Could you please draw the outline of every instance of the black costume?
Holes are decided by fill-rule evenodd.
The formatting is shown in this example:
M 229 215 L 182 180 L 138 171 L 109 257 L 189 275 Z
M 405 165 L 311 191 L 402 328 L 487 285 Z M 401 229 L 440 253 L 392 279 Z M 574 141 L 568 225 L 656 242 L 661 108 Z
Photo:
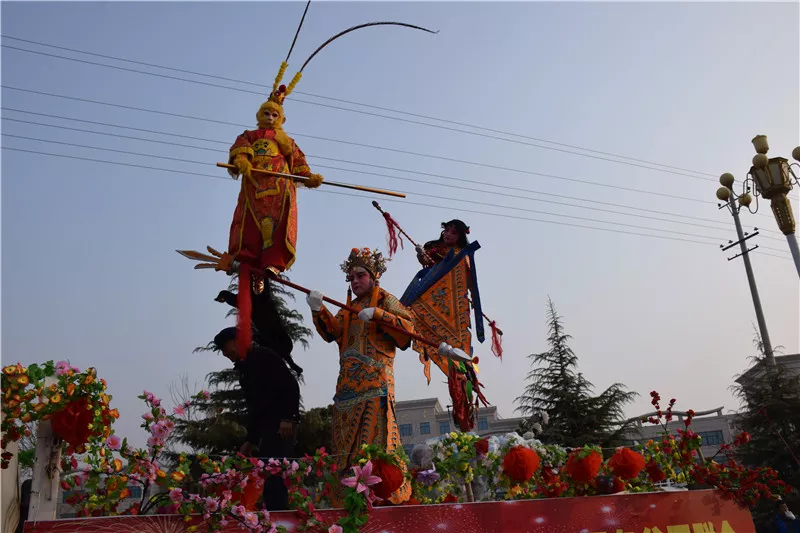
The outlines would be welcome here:
M 276 458 L 293 457 L 299 419 L 299 409 L 300 393 L 296 375 L 301 375 L 302 369 L 291 359 L 292 341 L 282 324 L 267 287 L 258 295 L 251 293 L 253 305 L 252 316 L 256 331 L 254 336 L 255 344 L 244 358 L 234 363 L 240 377 L 240 386 L 245 396 L 248 414 L 247 441 L 258 448 L 258 456 L 262 458 Z M 270 511 L 288 510 L 288 492 L 281 477 L 269 477 L 265 484 L 263 496 L 266 508 Z M 220 332 L 214 340 L 215 345 L 220 349 L 227 341 L 236 339 L 236 327 L 230 327 Z M 291 421 L 294 425 L 293 438 L 282 439 L 278 433 L 281 421 Z M 221 291 L 216 300 L 237 307 L 237 295 L 227 291 Z

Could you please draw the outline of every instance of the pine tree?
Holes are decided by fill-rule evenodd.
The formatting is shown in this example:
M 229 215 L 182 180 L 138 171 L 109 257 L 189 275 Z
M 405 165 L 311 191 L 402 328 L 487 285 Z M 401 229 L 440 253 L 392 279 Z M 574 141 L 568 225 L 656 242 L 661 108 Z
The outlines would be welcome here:
M 561 318 L 558 314 L 552 301 L 548 298 L 549 351 L 528 355 L 533 367 L 526 377 L 528 383 L 523 394 L 516 399 L 517 409 L 527 419 L 520 430 L 525 431 L 535 428 L 542 442 L 555 443 L 570 447 L 578 447 L 587 444 L 610 446 L 621 443 L 622 435 L 627 428 L 624 423 L 623 406 L 632 401 L 637 394 L 626 390 L 624 385 L 615 383 L 598 396 L 592 396 L 593 385 L 577 370 L 578 358 L 567 343 L 572 337 L 565 333 Z
M 759 354 L 752 358 L 756 371 L 755 376 L 742 376 L 732 388 L 741 403 L 735 422 L 739 429 L 748 433 L 751 438 L 750 442 L 738 448 L 735 459 L 748 466 L 769 466 L 776 470 L 784 481 L 795 488 L 795 493 L 783 496 L 791 509 L 797 510 L 800 506 L 800 496 L 797 491 L 800 487 L 800 375 L 779 364 L 773 366 L 767 362 L 760 337 L 757 332 L 754 341 Z M 766 502 L 753 513 L 754 520 L 759 529 L 768 530 L 775 516 L 775 503 Z
M 235 453 L 244 441 L 246 434 L 247 414 L 244 396 L 239 387 L 238 374 L 234 368 L 227 368 L 210 374 L 206 377 L 210 388 L 210 398 L 205 402 L 196 404 L 195 409 L 196 415 L 193 420 L 183 420 L 177 423 L 173 434 L 175 443 L 189 448 L 194 452 L 203 452 L 213 454 L 226 454 Z M 312 334 L 311 330 L 303 324 L 303 315 L 288 306 L 287 299 L 295 300 L 295 295 L 276 283 L 270 282 L 271 294 L 287 332 L 293 341 L 300 344 L 304 349 L 308 347 L 308 340 Z M 217 351 L 212 341 L 205 346 L 196 348 L 194 352 L 205 351 Z M 238 282 L 234 275 L 227 290 L 233 291 L 237 289 Z M 236 309 L 231 308 L 226 316 L 235 315 Z

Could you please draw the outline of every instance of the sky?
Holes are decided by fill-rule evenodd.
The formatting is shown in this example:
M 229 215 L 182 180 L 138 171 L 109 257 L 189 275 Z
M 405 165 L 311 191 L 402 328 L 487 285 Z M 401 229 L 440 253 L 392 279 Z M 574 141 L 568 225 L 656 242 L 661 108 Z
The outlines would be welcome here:
M 756 319 L 742 261 L 718 247 L 737 235 L 729 212 L 716 206 L 717 176 L 732 171 L 740 188 L 754 154 L 750 138 L 767 133 L 773 155 L 789 155 L 800 139 L 798 3 L 601 3 L 313 2 L 293 52 L 288 78 L 325 39 L 350 25 L 377 20 L 404 21 L 440 31 L 436 35 L 394 27 L 368 28 L 338 39 L 314 58 L 286 106 L 287 130 L 307 154 L 311 168 L 331 180 L 407 192 L 404 201 L 329 188 L 300 191 L 298 257 L 289 275 L 294 282 L 344 300 L 347 285 L 339 266 L 352 247 L 386 247 L 386 226 L 370 201 L 376 198 L 417 242 L 437 238 L 441 222 L 457 217 L 470 224 L 484 310 L 505 331 L 503 361 L 492 357 L 489 342 L 475 347 L 488 400 L 510 418 L 530 365 L 526 355 L 547 350 L 546 303 L 552 297 L 579 360 L 579 369 L 599 392 L 616 381 L 641 394 L 625 411 L 631 418 L 649 410 L 649 390 L 677 399 L 679 409 L 737 408 L 730 389 L 735 375 L 748 368 Z M 213 298 L 229 281 L 222 273 L 195 270 L 175 249 L 225 248 L 239 185 L 213 164 L 227 159 L 227 148 L 254 119 L 290 44 L 305 3 L 3 2 L 2 7 L 2 364 L 68 360 L 80 368 L 97 367 L 121 413 L 116 432 L 143 444 L 138 395 L 145 389 L 169 399 L 169 387 L 184 375 L 200 389 L 206 374 L 230 364 L 216 353 L 192 353 L 233 321 Z M 786 245 L 764 201 L 757 214 L 741 213 L 745 231 L 760 228 L 751 257 L 771 340 L 788 354 L 800 351 L 797 276 Z M 305 369 L 304 403 L 307 408 L 329 404 L 335 390 L 338 350 L 315 336 L 307 350 L 295 347 L 295 361 Z M 395 367 L 397 400 L 436 397 L 448 404 L 443 374 L 427 385 L 415 352 L 398 352 Z M 391 260 L 382 286 L 400 296 L 419 266 L 408 245 Z M 158 68 L 24 42 L 10 37 L 166 67 Z M 292 304 L 311 322 L 303 294 Z M 72 61 L 62 57 L 121 67 L 125 70 Z M 797 190 L 792 195 L 796 217 L 800 215 Z

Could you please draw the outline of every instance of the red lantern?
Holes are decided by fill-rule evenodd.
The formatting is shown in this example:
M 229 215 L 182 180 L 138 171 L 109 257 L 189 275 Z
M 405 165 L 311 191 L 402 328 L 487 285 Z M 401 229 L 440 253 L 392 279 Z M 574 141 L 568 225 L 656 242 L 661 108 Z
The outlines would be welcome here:
M 540 458 L 536 452 L 528 448 L 521 446 L 514 446 L 508 451 L 503 460 L 503 469 L 505 474 L 511 479 L 518 483 L 524 483 L 531 479 L 534 473 L 538 469 L 540 462 Z
M 576 450 L 571 453 L 568 459 L 565 469 L 566 473 L 575 481 L 581 483 L 587 483 L 596 478 L 603 461 L 601 454 L 594 450 L 592 450 L 583 457 L 579 456 L 586 451 L 582 450 Z
M 60 410 L 55 413 L 51 416 L 51 426 L 54 434 L 73 446 L 80 446 L 87 443 L 92 434 L 92 430 L 88 427 L 92 423 L 94 418 L 93 413 L 90 409 L 88 398 L 84 397 L 68 403 Z
M 381 482 L 373 486 L 373 491 L 380 499 L 388 500 L 394 492 L 398 490 L 403 485 L 405 478 L 401 469 L 397 466 L 389 463 L 382 459 L 372 459 L 373 469 L 373 475 L 381 478 Z
M 608 465 L 614 474 L 620 478 L 629 480 L 636 478 L 645 466 L 645 461 L 644 457 L 641 453 L 625 448 L 619 448 L 609 460 Z

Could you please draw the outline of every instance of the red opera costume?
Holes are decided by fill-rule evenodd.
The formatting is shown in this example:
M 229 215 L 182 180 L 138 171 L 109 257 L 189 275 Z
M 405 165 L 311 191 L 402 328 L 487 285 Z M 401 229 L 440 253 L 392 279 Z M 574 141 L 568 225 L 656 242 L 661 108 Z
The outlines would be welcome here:
M 252 172 L 249 178 L 244 176 L 230 231 L 228 251 L 237 261 L 250 264 L 254 268 L 261 270 L 271 267 L 280 272 L 289 269 L 295 261 L 297 237 L 297 188 L 294 180 Z M 292 152 L 288 158 L 282 154 L 276 139 L 276 131 L 267 129 L 247 130 L 238 137 L 230 150 L 229 162 L 233 163 L 238 155 L 244 154 L 249 158 L 253 168 L 308 177 L 313 176 L 306 162 L 305 156 L 298 146 L 290 139 Z

